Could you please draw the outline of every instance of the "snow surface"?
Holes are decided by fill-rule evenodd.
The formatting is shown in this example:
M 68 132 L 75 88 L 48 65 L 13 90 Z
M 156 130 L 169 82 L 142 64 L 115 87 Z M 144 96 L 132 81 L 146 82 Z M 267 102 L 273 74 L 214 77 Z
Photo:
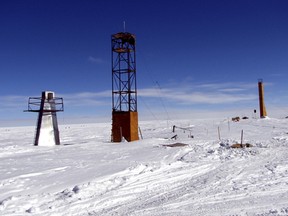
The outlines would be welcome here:
M 227 119 L 219 119 L 195 120 L 191 119 L 172 122 L 162 121 L 139 122 L 142 133 L 144 139 L 134 142 L 110 143 L 111 123 L 103 124 L 68 125 L 60 126 L 61 145 L 52 147 L 38 146 L 33 146 L 35 127 L 0 128 L 0 215 L 110 215 L 165 216 L 186 215 L 246 215 L 265 216 L 288 215 L 288 119 L 251 119 L 232 122 Z M 229 146 L 240 142 L 242 129 L 244 134 L 243 143 L 253 144 L 253 148 L 234 149 Z M 188 144 L 187 146 L 175 147 L 162 146 L 176 143 Z M 177 125 L 176 132 L 172 133 L 172 125 Z M 169 139 L 177 133 L 177 140 Z

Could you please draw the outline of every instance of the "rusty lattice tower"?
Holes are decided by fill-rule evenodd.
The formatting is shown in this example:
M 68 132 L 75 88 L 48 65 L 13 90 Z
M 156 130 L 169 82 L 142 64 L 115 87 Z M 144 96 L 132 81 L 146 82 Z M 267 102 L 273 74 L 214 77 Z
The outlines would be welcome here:
M 111 41 L 112 45 L 112 142 L 121 142 L 122 138 L 124 138 L 128 141 L 133 141 L 139 139 L 138 134 L 138 123 L 137 100 L 136 72 L 136 53 L 135 46 L 136 40 L 135 35 L 127 32 L 121 32 L 112 35 Z

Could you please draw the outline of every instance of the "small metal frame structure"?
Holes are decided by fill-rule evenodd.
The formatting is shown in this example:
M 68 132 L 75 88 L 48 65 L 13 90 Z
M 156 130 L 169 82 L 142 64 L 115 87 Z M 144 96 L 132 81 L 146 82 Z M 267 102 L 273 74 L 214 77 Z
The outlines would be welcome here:
M 136 39 L 135 35 L 127 32 L 119 32 L 111 36 L 112 54 L 112 142 L 121 142 L 123 137 L 128 141 L 138 140 L 138 124 L 137 101 L 136 71 L 136 48 L 135 50 Z
M 38 112 L 38 118 L 35 139 L 34 144 L 35 146 L 42 145 L 60 145 L 60 141 L 57 117 L 56 113 L 64 111 L 63 98 L 55 97 L 54 92 L 48 91 L 43 91 L 41 97 L 29 97 L 28 104 L 28 110 L 24 110 L 27 112 Z

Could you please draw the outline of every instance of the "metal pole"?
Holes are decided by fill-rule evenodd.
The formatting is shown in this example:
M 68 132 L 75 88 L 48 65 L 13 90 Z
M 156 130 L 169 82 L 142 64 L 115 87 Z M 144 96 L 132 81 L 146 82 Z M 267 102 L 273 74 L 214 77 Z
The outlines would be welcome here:
M 139 129 L 140 134 L 141 138 L 142 140 L 143 138 L 142 133 L 140 127 L 138 127 Z

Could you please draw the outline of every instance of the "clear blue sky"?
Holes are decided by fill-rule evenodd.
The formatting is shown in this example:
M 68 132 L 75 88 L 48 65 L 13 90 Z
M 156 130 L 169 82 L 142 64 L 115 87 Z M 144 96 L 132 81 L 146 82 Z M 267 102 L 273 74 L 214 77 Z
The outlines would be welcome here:
M 287 91 L 288 65 L 288 0 L 174 0 L 164 1 L 106 0 L 0 0 L 0 70 L 1 74 L 0 97 L 0 121 L 30 118 L 37 118 L 33 114 L 23 113 L 22 110 L 26 109 L 29 96 L 40 96 L 42 90 L 51 90 L 64 98 L 65 107 L 64 118 L 99 117 L 111 117 L 111 34 L 123 31 L 123 20 L 126 24 L 126 31 L 136 34 L 138 102 L 139 116 L 155 115 L 159 112 L 165 113 L 171 117 L 175 111 L 211 110 L 251 108 L 258 108 L 257 78 L 263 78 L 265 86 L 266 105 L 269 113 L 269 107 L 281 107 L 284 112 L 288 111 Z

